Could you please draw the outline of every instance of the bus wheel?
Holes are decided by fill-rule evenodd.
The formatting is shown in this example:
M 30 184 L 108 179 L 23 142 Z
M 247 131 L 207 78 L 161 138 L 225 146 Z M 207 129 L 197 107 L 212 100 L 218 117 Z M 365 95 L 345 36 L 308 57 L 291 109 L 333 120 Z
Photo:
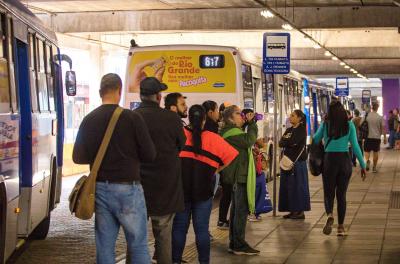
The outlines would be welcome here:
M 50 224 L 50 212 L 48 216 L 44 219 L 42 221 L 34 230 L 31 234 L 30 237 L 32 239 L 38 240 L 42 240 L 46 238 L 49 230 Z

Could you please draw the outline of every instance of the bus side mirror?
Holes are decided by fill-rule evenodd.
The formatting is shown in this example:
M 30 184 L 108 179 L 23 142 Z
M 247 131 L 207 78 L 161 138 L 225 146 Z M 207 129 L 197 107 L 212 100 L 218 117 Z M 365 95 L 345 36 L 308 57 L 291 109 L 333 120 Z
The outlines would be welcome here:
M 66 94 L 69 96 L 75 96 L 76 94 L 76 75 L 74 71 L 67 71 L 66 74 L 65 78 L 65 82 Z

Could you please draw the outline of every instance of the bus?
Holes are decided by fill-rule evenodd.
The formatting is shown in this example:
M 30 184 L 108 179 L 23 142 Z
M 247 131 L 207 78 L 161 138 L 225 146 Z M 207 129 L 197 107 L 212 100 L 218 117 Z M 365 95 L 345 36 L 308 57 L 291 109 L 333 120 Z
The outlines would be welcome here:
M 263 120 L 257 122 L 259 130 L 259 137 L 267 138 L 271 148 L 274 135 L 280 138 L 288 124 L 288 117 L 293 110 L 300 109 L 310 112 L 308 116 L 309 121 L 315 117 L 317 121 L 321 120 L 321 116 L 327 111 L 328 102 L 326 97 L 332 96 L 333 88 L 315 81 L 304 75 L 292 70 L 289 74 L 275 76 L 263 73 L 261 62 L 249 54 L 234 47 L 206 45 L 160 45 L 143 47 L 134 46 L 130 48 L 127 63 L 125 86 L 122 99 L 124 107 L 133 109 L 140 104 L 139 89 L 140 81 L 147 76 L 153 76 L 168 85 L 167 93 L 178 92 L 187 95 L 187 105 L 200 104 L 206 100 L 213 100 L 220 104 L 224 102 L 230 102 L 244 108 L 249 108 L 264 116 Z M 277 131 L 273 130 L 274 118 L 274 102 L 277 102 Z M 308 122 L 311 129 L 309 135 L 314 131 L 316 126 L 315 122 Z M 278 89 L 277 97 L 275 101 L 275 89 Z
M 61 55 L 57 43 L 55 33 L 44 27 L 39 20 L 22 4 L 18 1 L 12 0 L 0 1 L 0 156 L 0 263 L 5 263 L 23 239 L 30 237 L 34 239 L 44 239 L 47 235 L 49 228 L 51 212 L 60 200 L 61 188 L 63 141 L 63 87 L 61 65 L 62 60 L 66 60 L 72 68 L 72 61 L 65 55 Z M 76 89 L 74 72 L 68 70 L 67 94 L 72 95 Z

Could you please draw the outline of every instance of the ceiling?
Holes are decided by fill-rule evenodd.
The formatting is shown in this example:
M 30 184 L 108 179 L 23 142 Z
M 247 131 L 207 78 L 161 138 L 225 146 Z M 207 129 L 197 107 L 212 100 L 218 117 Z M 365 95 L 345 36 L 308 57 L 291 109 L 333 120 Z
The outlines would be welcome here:
M 389 6 L 394 5 L 392 0 L 269 0 L 265 1 L 243 0 L 160 0 L 74 0 L 24 0 L 22 2 L 31 8 L 35 12 L 41 12 L 46 11 L 54 13 L 73 12 L 117 11 L 126 10 L 159 10 L 182 9 L 197 9 L 220 8 L 243 8 L 262 7 L 262 3 L 265 3 L 271 7 L 275 8 L 279 7 L 283 12 L 285 6 L 290 7 L 305 7 L 350 6 Z
M 379 77 L 383 75 L 400 77 L 400 0 L 244 0 L 66 0 L 25 0 L 24 3 L 43 20 L 46 25 L 61 33 L 88 38 L 94 34 L 98 40 L 114 43 L 120 46 L 129 46 L 130 39 L 135 38 L 140 45 L 181 44 L 206 44 L 225 45 L 237 47 L 260 60 L 262 52 L 262 34 L 267 31 L 281 31 L 282 19 L 265 19 L 259 15 L 265 4 L 306 32 L 325 47 L 332 51 L 340 58 L 363 75 Z M 324 76 L 350 74 L 339 63 L 325 56 L 323 49 L 315 50 L 298 31 L 291 31 L 292 39 L 292 68 L 307 75 Z

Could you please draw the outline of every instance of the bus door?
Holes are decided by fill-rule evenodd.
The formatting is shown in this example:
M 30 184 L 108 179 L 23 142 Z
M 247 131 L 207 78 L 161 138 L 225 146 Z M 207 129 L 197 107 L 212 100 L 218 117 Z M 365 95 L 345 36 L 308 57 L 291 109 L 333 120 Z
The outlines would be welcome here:
M 14 63 L 13 39 L 11 29 L 11 25 L 12 19 L 1 13 L 0 22 L 0 35 L 1 39 L 0 44 L 0 264 L 9 257 L 14 250 L 17 239 L 16 235 L 18 215 L 16 211 L 19 203 L 19 168 L 20 164 L 19 155 L 19 133 L 20 127 L 18 103 L 17 97 L 18 91 L 15 84 Z

